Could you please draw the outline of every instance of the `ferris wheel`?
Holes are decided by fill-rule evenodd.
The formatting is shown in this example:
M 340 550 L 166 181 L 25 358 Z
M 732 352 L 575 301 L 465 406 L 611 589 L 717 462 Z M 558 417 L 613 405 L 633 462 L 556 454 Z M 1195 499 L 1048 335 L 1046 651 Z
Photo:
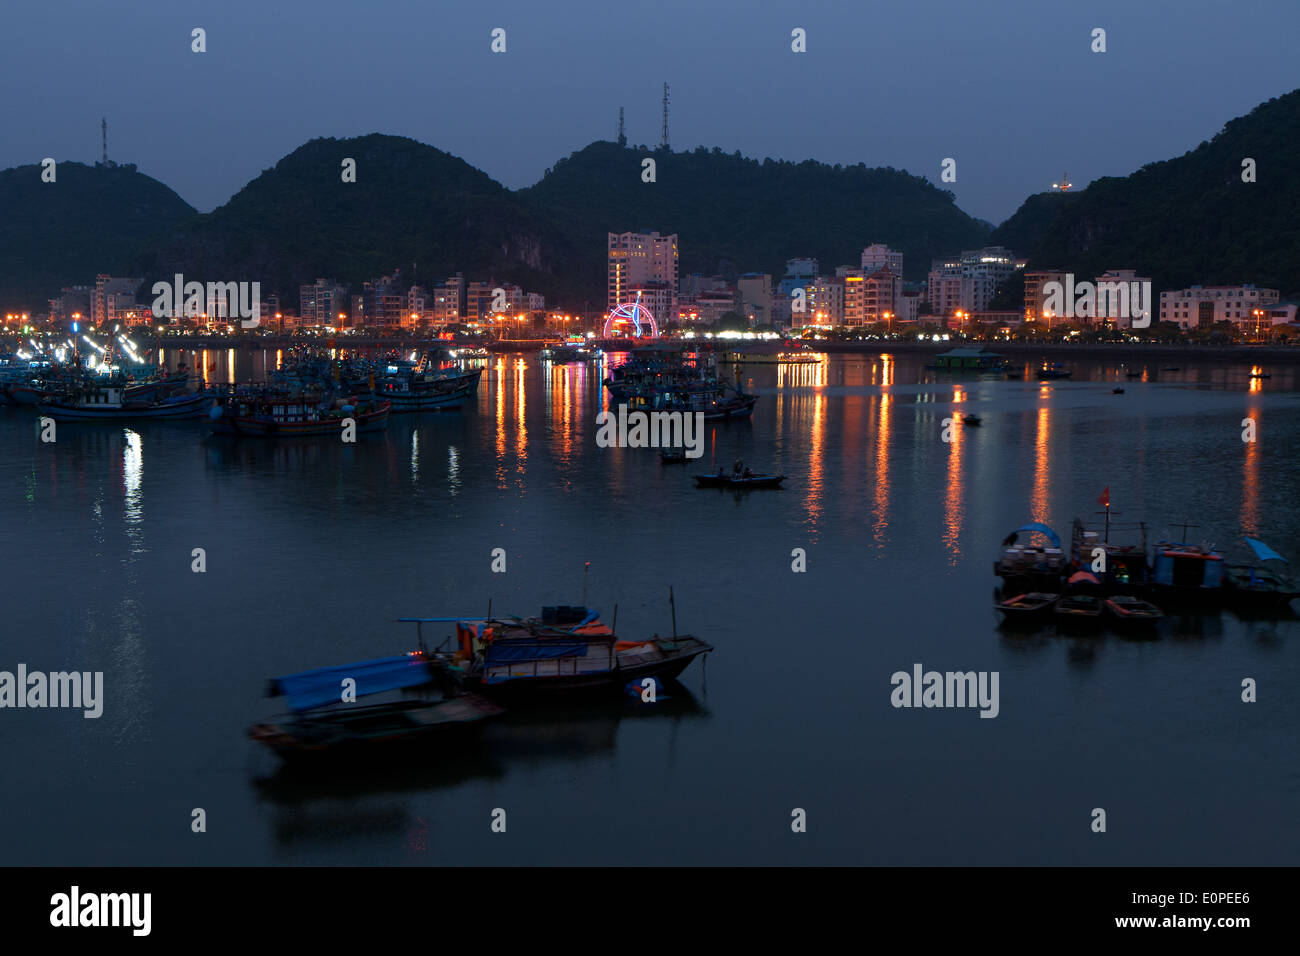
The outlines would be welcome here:
M 656 320 L 650 310 L 641 304 L 642 291 L 638 290 L 634 301 L 620 305 L 611 311 L 604 326 L 603 337 L 608 338 L 619 336 L 631 336 L 639 338 L 643 336 L 658 337 L 659 332 Z

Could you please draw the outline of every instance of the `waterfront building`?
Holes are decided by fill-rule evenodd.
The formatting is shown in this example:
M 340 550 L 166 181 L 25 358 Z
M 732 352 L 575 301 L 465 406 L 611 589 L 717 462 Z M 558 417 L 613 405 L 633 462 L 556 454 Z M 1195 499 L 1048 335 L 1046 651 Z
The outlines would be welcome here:
M 1255 311 L 1279 303 L 1279 291 L 1274 289 L 1258 289 L 1252 284 L 1232 286 L 1194 286 L 1181 290 L 1162 292 L 1160 298 L 1160 321 L 1175 323 L 1183 330 L 1207 328 L 1217 322 L 1226 321 L 1242 327 L 1251 327 L 1256 321 Z

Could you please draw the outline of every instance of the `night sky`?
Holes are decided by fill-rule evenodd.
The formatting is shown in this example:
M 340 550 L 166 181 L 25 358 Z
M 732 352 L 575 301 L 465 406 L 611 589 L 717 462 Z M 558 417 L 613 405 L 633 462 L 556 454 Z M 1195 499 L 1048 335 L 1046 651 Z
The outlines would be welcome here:
M 750 156 L 902 168 L 938 182 L 942 158 L 957 159 L 957 203 L 968 212 L 997 224 L 1067 171 L 1076 186 L 1181 154 L 1216 134 L 1226 121 L 1297 86 L 1293 43 L 1300 32 L 1300 4 L 1293 0 L 1127 0 L 1075 3 L 1026 0 L 866 3 L 665 0 L 613 3 L 432 3 L 427 0 L 314 0 L 144 0 L 127 4 L 54 1 L 5 5 L 0 17 L 5 56 L 0 57 L 0 168 L 38 162 L 44 157 L 89 162 L 99 158 L 100 116 L 108 117 L 110 159 L 136 164 L 204 212 L 221 204 L 253 177 L 310 138 L 381 132 L 409 136 L 456 154 L 512 189 L 532 184 L 558 159 L 597 139 L 614 139 L 619 105 L 623 105 L 631 144 L 658 143 L 662 82 L 671 84 L 670 141 L 674 149 L 715 146 Z M 207 29 L 207 53 L 191 53 L 190 30 Z M 1090 52 L 1092 28 L 1107 29 L 1107 53 Z M 489 52 L 494 27 L 507 30 L 507 53 Z M 791 53 L 791 29 L 807 30 L 807 53 Z

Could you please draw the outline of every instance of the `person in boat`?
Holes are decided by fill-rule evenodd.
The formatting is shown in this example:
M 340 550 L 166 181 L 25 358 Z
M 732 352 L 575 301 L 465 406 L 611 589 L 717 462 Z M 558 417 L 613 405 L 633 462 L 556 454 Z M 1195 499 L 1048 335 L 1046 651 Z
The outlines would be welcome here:
M 1009 547 L 1015 545 L 1018 540 L 1018 533 L 1013 530 L 1002 543 L 1004 547 Z
M 745 467 L 743 473 L 744 478 L 748 479 L 753 477 L 753 473 L 749 467 Z
M 743 459 L 737 458 L 733 465 L 733 477 L 739 477 L 741 474 L 744 467 Z

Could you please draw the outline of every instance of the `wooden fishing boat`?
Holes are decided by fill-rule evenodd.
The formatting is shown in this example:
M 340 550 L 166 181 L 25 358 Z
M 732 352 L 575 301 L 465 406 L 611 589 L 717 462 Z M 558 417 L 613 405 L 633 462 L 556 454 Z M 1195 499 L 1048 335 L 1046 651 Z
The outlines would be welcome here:
M 1062 548 L 1060 538 L 1054 530 L 1042 523 L 1028 523 L 1014 530 L 1003 540 L 1001 552 L 994 563 L 994 574 L 1002 579 L 1003 593 L 1018 594 L 1033 592 L 1056 592 L 1060 590 L 1068 567 L 1067 555 Z M 1025 543 L 1019 543 L 1022 532 L 1027 535 Z
M 705 475 L 696 474 L 694 478 L 699 488 L 722 488 L 740 490 L 767 488 L 779 488 L 785 479 L 785 475 L 752 475 L 748 476 L 727 474 Z
M 463 687 L 493 699 L 514 699 L 541 696 L 623 693 L 628 684 L 650 678 L 661 680 L 676 678 L 693 660 L 714 650 L 711 645 L 693 635 L 656 636 L 640 641 L 622 640 L 591 610 L 584 607 L 544 608 L 541 618 L 468 620 L 456 622 L 457 651 L 448 657 L 448 665 L 464 674 Z M 420 622 L 428 619 L 405 619 Z
M 1084 594 L 1069 594 L 1062 597 L 1052 610 L 1058 625 L 1090 627 L 1100 625 L 1104 607 L 1101 599 L 1098 595 Z
M 39 407 L 43 413 L 57 421 L 98 421 L 115 422 L 154 419 L 192 419 L 201 417 L 212 402 L 212 397 L 201 392 L 182 394 L 155 400 L 132 400 L 126 397 L 126 388 L 118 386 L 86 388 L 60 397 L 47 397 L 41 401 Z
M 994 607 L 1004 615 L 1005 621 L 1010 624 L 1024 624 L 1037 623 L 1050 618 L 1057 603 L 1061 598 L 1060 594 L 1041 592 L 1031 592 L 1014 596 L 997 602 Z
M 1224 583 L 1226 600 L 1237 610 L 1252 613 L 1270 614 L 1287 611 L 1291 601 L 1300 596 L 1300 592 L 1294 580 L 1279 568 L 1287 560 L 1260 540 L 1247 537 L 1246 541 L 1260 562 L 1278 562 L 1279 566 L 1268 567 L 1264 566 L 1232 564 L 1227 566 Z
M 270 696 L 285 695 L 292 712 L 254 725 L 248 732 L 250 737 L 287 760 L 342 756 L 357 757 L 385 753 L 397 745 L 447 743 L 479 729 L 486 721 L 505 713 L 500 707 L 480 697 L 463 693 L 443 661 L 422 648 L 407 654 L 311 670 L 273 679 L 267 688 Z M 343 701 L 341 690 L 351 680 L 352 699 Z M 379 699 L 378 703 L 358 704 L 363 699 Z
M 1104 600 L 1105 611 L 1117 627 L 1138 628 L 1151 628 L 1164 618 L 1164 613 L 1155 605 L 1136 597 L 1123 595 L 1115 595 Z
M 475 395 L 483 370 L 475 369 L 464 373 L 422 376 L 411 375 L 382 380 L 376 383 L 374 397 L 391 402 L 393 413 L 405 413 L 459 407 Z
M 369 705 L 343 704 L 306 714 L 297 714 L 256 724 L 248 731 L 250 738 L 272 750 L 285 760 L 329 757 L 375 755 L 376 751 L 387 751 L 399 745 L 448 744 L 451 739 L 478 732 L 487 721 L 504 714 L 503 708 L 477 695 L 462 693 L 451 697 L 417 698 Z
M 246 396 L 234 395 L 212 406 L 210 426 L 215 434 L 262 438 L 339 436 L 349 419 L 354 423 L 357 434 L 386 430 L 391 403 L 387 401 L 345 399 L 323 400 L 312 394 L 277 394 L 268 392 L 260 395 Z
M 1222 554 L 1209 545 L 1195 545 L 1183 542 L 1161 541 L 1155 546 L 1147 592 L 1158 604 L 1201 605 L 1217 603 L 1223 598 L 1226 565 Z

